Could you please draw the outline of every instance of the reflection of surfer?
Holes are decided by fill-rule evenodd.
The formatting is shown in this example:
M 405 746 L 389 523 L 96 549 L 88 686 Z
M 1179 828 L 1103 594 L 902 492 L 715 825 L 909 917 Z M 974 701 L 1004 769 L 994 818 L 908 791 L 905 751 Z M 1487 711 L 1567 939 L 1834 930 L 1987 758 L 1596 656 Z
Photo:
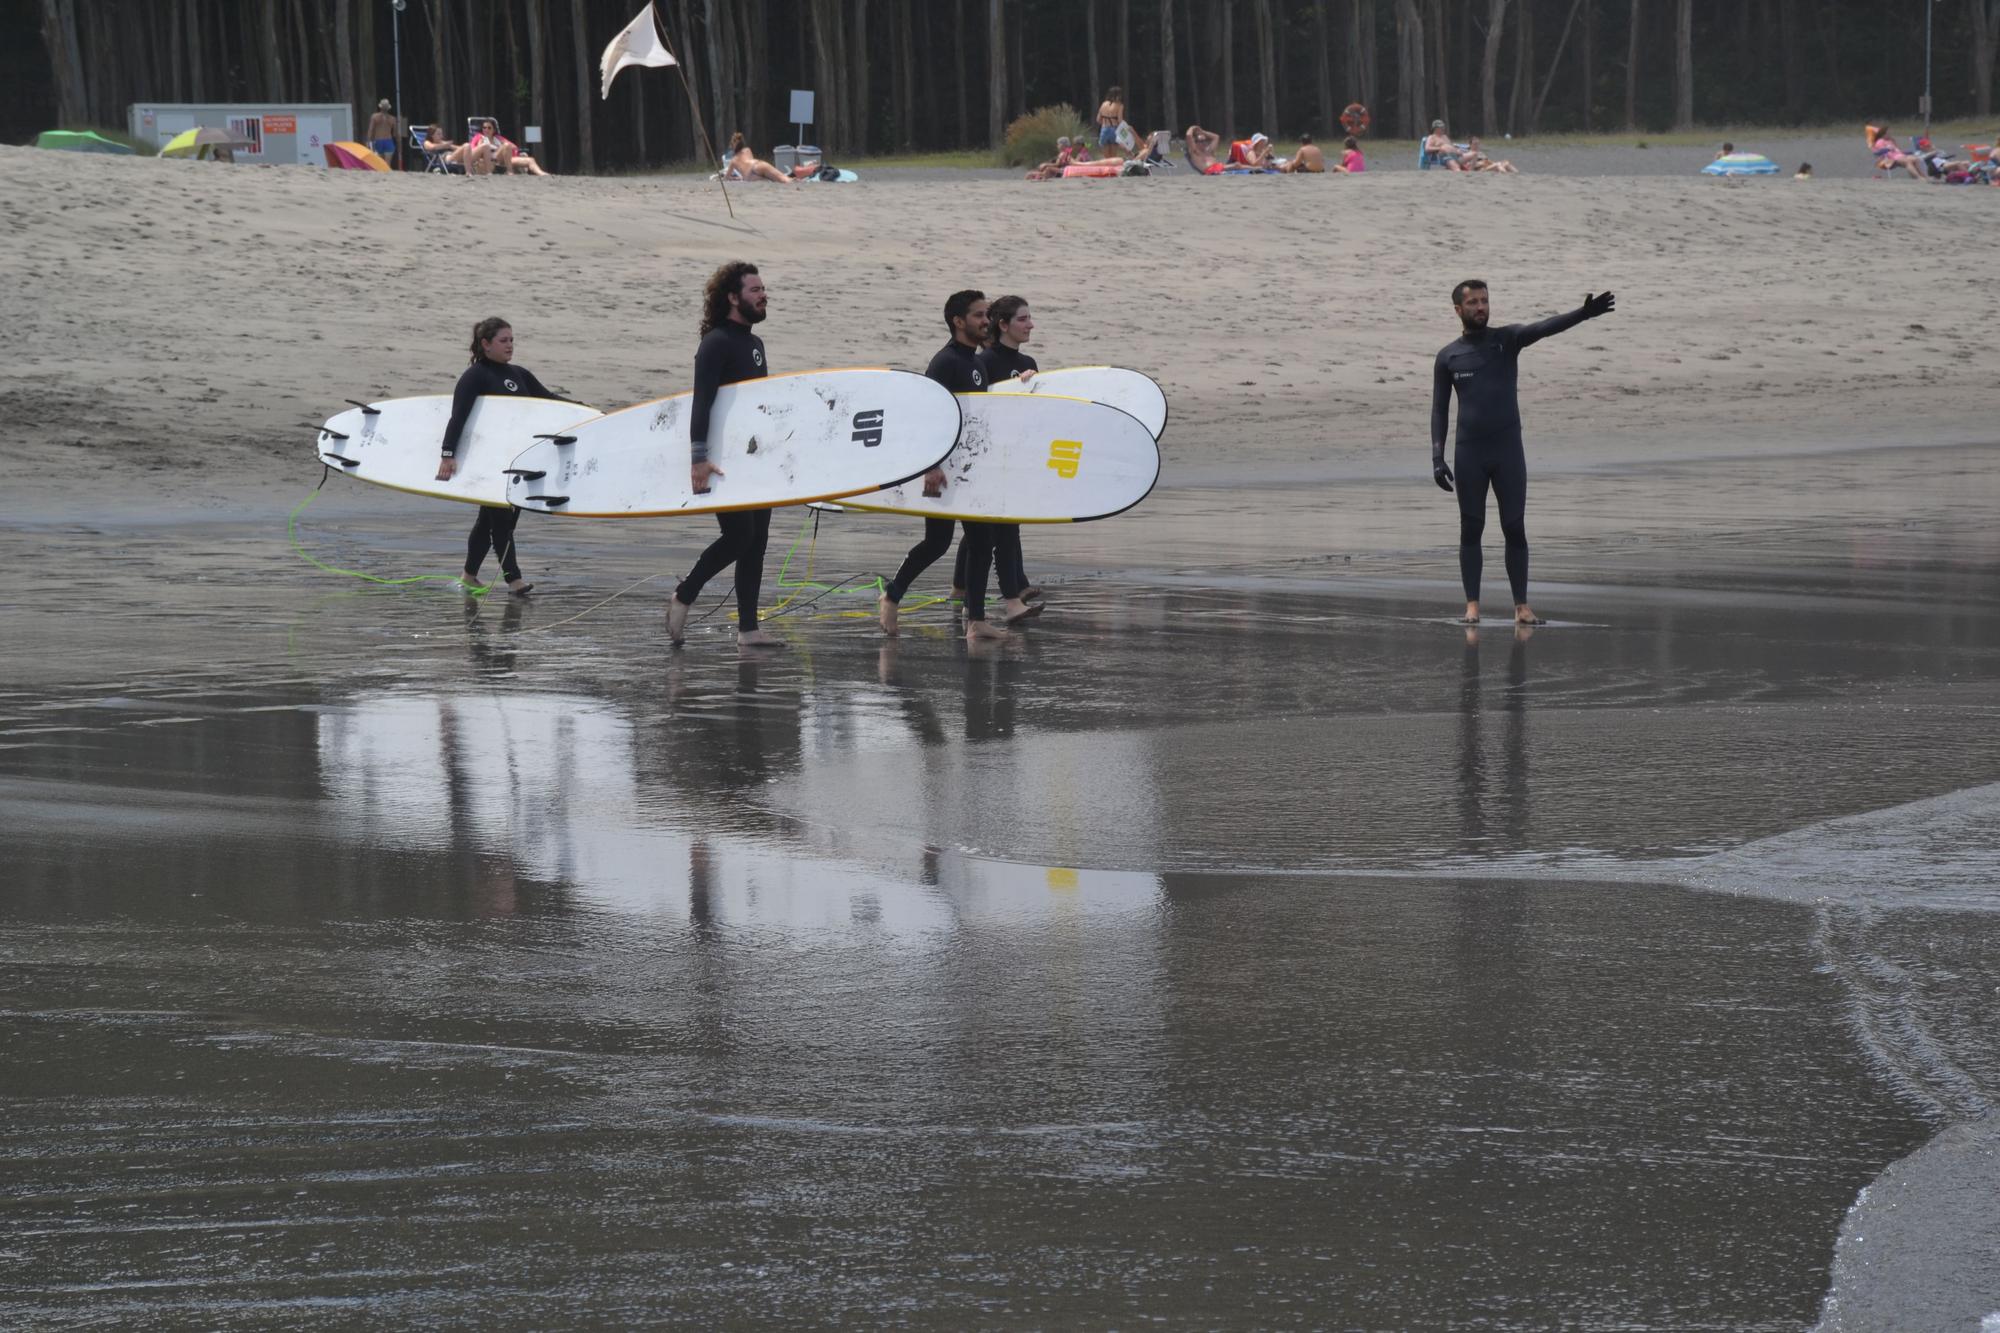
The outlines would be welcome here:
M 977 355 L 988 386 L 1011 379 L 1030 382 L 1039 369 L 1036 360 L 1021 349 L 1031 338 L 1034 325 L 1027 301 L 1018 295 L 1009 295 L 994 299 L 989 306 L 989 340 Z M 1011 560 L 1014 582 L 1022 599 L 1040 596 L 1040 589 L 1029 586 L 1025 569 L 1018 524 L 994 525 L 1002 530 L 996 541 L 995 562 Z M 966 544 L 961 543 L 954 571 L 953 587 L 962 593 L 964 586 Z
M 984 393 L 987 379 L 976 356 L 988 330 L 988 304 L 983 292 L 963 289 L 950 295 L 943 310 L 951 339 L 931 360 L 924 373 L 955 393 Z M 913 580 L 950 548 L 952 521 L 945 518 L 925 518 L 925 538 L 909 551 L 896 576 L 886 585 L 879 603 L 879 620 L 886 634 L 897 634 L 898 605 Z M 966 521 L 965 538 L 970 549 L 965 609 L 968 640 L 1005 637 L 1005 631 L 986 622 L 984 608 L 985 586 L 993 564 L 995 525 Z M 934 467 L 922 476 L 925 496 L 941 496 L 946 479 L 942 467 Z M 1013 572 L 1002 568 L 1003 595 L 1018 603 L 1018 589 L 1013 590 Z
M 1541 624 L 1527 601 L 1528 548 L 1524 520 L 1527 478 L 1517 393 L 1518 355 L 1525 347 L 1615 309 L 1615 297 L 1609 292 L 1587 296 L 1579 309 L 1535 323 L 1489 329 L 1490 297 L 1484 281 L 1468 280 L 1454 287 L 1451 299 L 1463 326 L 1462 336 L 1440 350 L 1435 358 L 1431 432 L 1434 481 L 1448 493 L 1454 489 L 1454 470 L 1444 464 L 1444 449 L 1452 394 L 1457 393 L 1459 412 L 1454 457 L 1460 516 L 1460 561 L 1468 622 L 1478 622 L 1486 498 L 1490 486 L 1498 503 L 1505 542 L 1505 562 L 1518 624 Z
M 765 319 L 768 296 L 756 266 L 736 260 L 717 269 L 707 282 L 690 409 L 691 487 L 694 495 L 708 494 L 711 480 L 727 475 L 708 459 L 708 431 L 713 402 L 721 386 L 767 376 L 768 365 L 763 342 L 750 328 Z M 771 510 L 760 508 L 716 513 L 721 535 L 705 550 L 671 597 L 666 622 L 671 643 L 682 644 L 689 610 L 710 578 L 734 563 L 740 646 L 779 646 L 779 641 L 758 628 L 758 605 Z
M 437 480 L 450 481 L 456 469 L 456 449 L 472 409 L 481 395 L 508 395 L 557 399 L 529 370 L 512 365 L 514 337 L 510 324 L 498 317 L 490 317 L 476 324 L 471 343 L 471 364 L 461 376 L 454 391 L 452 410 L 443 438 Z M 470 534 L 464 573 L 466 584 L 476 584 L 487 550 L 496 552 L 511 595 L 526 595 L 533 586 L 523 580 L 514 545 L 514 531 L 520 510 L 513 507 L 481 506 Z

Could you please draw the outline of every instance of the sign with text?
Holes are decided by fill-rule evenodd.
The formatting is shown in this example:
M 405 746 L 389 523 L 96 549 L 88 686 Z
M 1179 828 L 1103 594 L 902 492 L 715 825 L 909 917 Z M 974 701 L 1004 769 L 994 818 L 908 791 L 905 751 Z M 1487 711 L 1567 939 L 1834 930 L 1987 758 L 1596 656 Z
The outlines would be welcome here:
M 262 117 L 263 134 L 293 134 L 297 133 L 295 116 L 287 115 L 266 115 Z

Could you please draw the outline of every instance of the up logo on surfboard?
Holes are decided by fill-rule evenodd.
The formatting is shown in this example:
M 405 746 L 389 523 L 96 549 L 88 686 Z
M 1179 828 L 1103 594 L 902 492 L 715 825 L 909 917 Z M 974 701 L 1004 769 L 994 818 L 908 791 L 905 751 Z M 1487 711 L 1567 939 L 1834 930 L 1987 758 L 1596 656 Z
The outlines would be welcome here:
M 852 440 L 866 448 L 876 448 L 883 442 L 885 411 L 881 409 L 870 409 L 855 413 L 852 418 Z
M 1073 479 L 1078 475 L 1083 447 L 1082 442 L 1074 440 L 1055 440 L 1051 442 L 1047 466 L 1065 479 Z

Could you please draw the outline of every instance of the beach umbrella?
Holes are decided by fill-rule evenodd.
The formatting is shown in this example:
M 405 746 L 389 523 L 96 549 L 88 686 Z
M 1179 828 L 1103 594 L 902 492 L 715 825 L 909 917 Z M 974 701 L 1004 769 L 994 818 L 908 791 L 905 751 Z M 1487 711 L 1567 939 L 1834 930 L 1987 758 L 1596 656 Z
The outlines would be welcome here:
M 1714 176 L 1765 176 L 1778 174 L 1779 168 L 1776 163 L 1764 155 L 1752 153 L 1732 153 L 1716 159 L 1702 169 L 1703 174 Z
M 122 155 L 134 155 L 136 150 L 129 146 L 88 131 L 49 130 L 42 133 L 37 137 L 35 146 L 39 148 L 67 151 L 89 152 Z
M 323 150 L 328 168 L 388 172 L 390 168 L 386 161 L 370 148 L 357 142 L 341 141 L 323 144 Z
M 250 140 L 226 130 L 202 126 L 182 132 L 160 149 L 161 157 L 199 157 L 205 151 L 220 148 L 237 149 L 248 149 L 256 147 Z

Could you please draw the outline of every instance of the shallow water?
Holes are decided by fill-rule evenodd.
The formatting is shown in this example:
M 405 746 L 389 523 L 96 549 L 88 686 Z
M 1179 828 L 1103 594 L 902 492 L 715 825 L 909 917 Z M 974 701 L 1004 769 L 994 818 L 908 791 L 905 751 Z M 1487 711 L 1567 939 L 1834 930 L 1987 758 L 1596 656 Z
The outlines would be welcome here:
M 302 578 L 263 530 L 120 530 L 116 563 L 66 585 L 77 608 L 0 648 L 0 802 L 8 866 L 0 902 L 0 1037 L 8 1054 L 0 1212 L 0 1310 L 17 1322 L 341 1323 L 1016 1326 L 1152 1323 L 1363 1327 L 1802 1328 L 1821 1312 L 1843 1223 L 1861 1190 L 1947 1125 L 1983 1123 L 1999 1097 L 2000 898 L 1991 832 L 2000 813 L 2000 553 L 1936 522 L 1894 519 L 1820 538 L 1803 522 L 1609 544 L 1579 529 L 1536 547 L 1552 627 L 1442 625 L 1451 590 L 1432 564 L 1383 555 L 1341 569 L 1210 548 L 1106 570 L 1049 560 L 1051 611 L 1016 643 L 970 656 L 938 606 L 885 647 L 855 599 L 833 593 L 776 622 L 791 650 L 739 660 L 717 613 L 678 655 L 661 642 L 658 583 L 590 611 L 638 577 L 556 530 L 536 533 L 554 580 L 532 605 Z M 409 532 L 345 518 L 313 539 L 357 563 L 408 547 Z M 112 537 L 57 526 L 25 561 L 65 568 Z M 1847 1308 L 1909 1308 L 1861 1271 Z M 1980 1285 L 1967 1260 L 1927 1282 L 1971 1301 Z M 150 590 L 127 571 L 160 560 L 192 575 Z

